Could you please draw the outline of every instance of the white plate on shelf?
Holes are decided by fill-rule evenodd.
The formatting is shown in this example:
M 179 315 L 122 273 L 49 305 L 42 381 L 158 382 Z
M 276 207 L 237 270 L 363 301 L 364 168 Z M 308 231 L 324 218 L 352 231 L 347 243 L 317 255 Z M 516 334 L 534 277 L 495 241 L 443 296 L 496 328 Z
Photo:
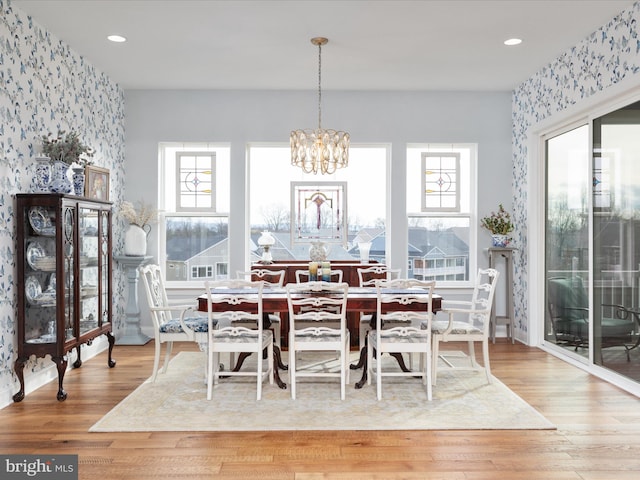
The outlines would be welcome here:
M 56 288 L 56 276 L 55 272 L 50 274 L 48 284 L 47 291 L 51 291 L 55 292 Z
M 55 257 L 37 257 L 34 261 L 34 267 L 35 269 L 47 272 L 54 272 L 56 269 L 56 261 Z
M 83 285 L 81 288 L 81 295 L 84 297 L 89 296 L 93 296 L 97 295 L 98 291 L 98 287 L 93 285 Z
M 48 212 L 46 208 L 42 207 L 32 207 L 29 211 L 29 221 L 35 233 L 42 235 L 53 236 L 55 233 L 55 229 L 52 223 Z
M 26 343 L 34 344 L 38 344 L 47 343 L 42 337 L 38 337 L 34 338 L 26 340 Z
M 40 297 L 42 293 L 42 288 L 36 276 L 29 276 L 25 281 L 25 295 L 28 302 L 33 305 L 38 305 L 38 297 Z
M 28 265 L 35 270 L 41 269 L 37 266 L 37 262 L 41 259 L 46 258 L 46 252 L 43 246 L 38 242 L 30 242 L 27 247 L 26 257 Z

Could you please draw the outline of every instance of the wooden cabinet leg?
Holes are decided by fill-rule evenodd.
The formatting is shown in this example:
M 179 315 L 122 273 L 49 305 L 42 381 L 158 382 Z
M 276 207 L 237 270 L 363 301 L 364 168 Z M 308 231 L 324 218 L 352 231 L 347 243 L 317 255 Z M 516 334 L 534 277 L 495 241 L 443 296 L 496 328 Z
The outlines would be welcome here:
M 78 345 L 76 348 L 77 356 L 76 360 L 73 364 L 74 368 L 79 368 L 82 366 L 81 353 L 81 345 Z
M 14 402 L 19 402 L 23 400 L 25 396 L 24 379 L 24 367 L 28 359 L 27 357 L 18 357 L 14 365 L 14 370 L 19 380 L 20 384 L 20 389 L 13 397 Z
M 108 357 L 108 365 L 111 369 L 112 368 L 116 365 L 116 361 L 112 358 L 112 353 L 115 342 L 115 336 L 111 333 L 113 332 L 108 332 L 106 333 L 108 340 L 109 344 Z
M 63 388 L 63 381 L 67 366 L 67 362 L 66 357 L 52 357 L 52 361 L 56 364 L 58 372 L 58 383 L 59 387 L 57 395 L 57 400 L 62 401 L 66 400 L 67 394 Z

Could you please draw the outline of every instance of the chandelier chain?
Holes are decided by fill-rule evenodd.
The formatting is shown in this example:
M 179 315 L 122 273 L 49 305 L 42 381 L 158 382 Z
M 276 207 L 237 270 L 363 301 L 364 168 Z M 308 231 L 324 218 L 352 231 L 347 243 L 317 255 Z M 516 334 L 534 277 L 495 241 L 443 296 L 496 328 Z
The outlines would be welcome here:
M 322 97 L 321 86 L 321 53 L 322 45 L 321 42 L 318 46 L 318 129 L 321 130 L 321 101 Z

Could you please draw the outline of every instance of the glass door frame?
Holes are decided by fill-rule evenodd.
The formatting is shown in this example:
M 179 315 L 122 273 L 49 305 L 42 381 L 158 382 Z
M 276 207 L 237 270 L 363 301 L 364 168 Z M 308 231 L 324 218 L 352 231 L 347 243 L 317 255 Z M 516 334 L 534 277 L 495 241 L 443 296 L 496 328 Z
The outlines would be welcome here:
M 551 136 L 559 134 L 586 122 L 589 126 L 590 170 L 593 174 L 593 120 L 630 104 L 640 101 L 640 83 L 631 89 L 627 86 L 626 91 L 614 88 L 598 93 L 580 103 L 580 110 L 569 108 L 537 123 L 528 129 L 527 154 L 527 243 L 526 250 L 529 261 L 526 281 L 528 286 L 527 302 L 528 310 L 525 314 L 528 318 L 526 336 L 529 345 L 537 347 L 620 388 L 640 397 L 640 382 L 635 382 L 610 370 L 593 363 L 592 338 L 593 332 L 590 331 L 590 343 L 588 360 L 583 357 L 570 355 L 566 350 L 544 341 L 544 332 L 546 291 L 545 250 L 546 192 L 545 140 Z M 589 284 L 593 285 L 593 255 L 589 254 Z M 589 250 L 593 253 L 593 223 L 589 221 Z M 592 216 L 592 195 L 589 195 L 589 215 Z M 593 315 L 590 311 L 590 322 Z

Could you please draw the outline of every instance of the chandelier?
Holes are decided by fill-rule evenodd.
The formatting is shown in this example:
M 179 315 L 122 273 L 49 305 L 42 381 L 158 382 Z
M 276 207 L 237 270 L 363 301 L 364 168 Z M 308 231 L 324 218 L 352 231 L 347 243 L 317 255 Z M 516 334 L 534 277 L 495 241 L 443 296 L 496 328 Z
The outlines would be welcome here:
M 350 136 L 347 132 L 321 128 L 321 49 L 329 40 L 323 37 L 316 37 L 311 39 L 312 44 L 318 46 L 318 126 L 316 130 L 309 129 L 292 131 L 290 136 L 291 154 L 291 164 L 302 168 L 305 173 L 333 174 L 337 169 L 346 167 L 348 163 Z

